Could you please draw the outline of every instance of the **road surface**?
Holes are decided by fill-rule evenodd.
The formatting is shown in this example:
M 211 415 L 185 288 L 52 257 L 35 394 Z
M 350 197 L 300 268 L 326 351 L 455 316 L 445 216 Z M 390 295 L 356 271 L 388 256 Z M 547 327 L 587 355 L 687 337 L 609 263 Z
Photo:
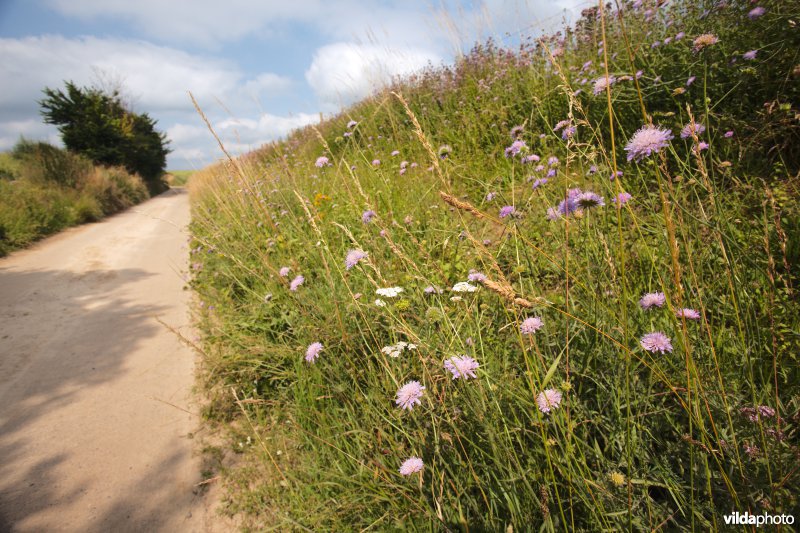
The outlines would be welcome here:
M 103 222 L 74 228 L 0 261 L 0 531 L 141 531 L 198 532 L 219 530 L 212 505 L 195 484 L 201 481 L 201 466 L 194 434 L 199 424 L 191 394 L 196 356 L 161 321 L 190 336 L 188 309 L 189 293 L 182 278 L 186 270 L 189 211 L 187 193 L 175 189 Z

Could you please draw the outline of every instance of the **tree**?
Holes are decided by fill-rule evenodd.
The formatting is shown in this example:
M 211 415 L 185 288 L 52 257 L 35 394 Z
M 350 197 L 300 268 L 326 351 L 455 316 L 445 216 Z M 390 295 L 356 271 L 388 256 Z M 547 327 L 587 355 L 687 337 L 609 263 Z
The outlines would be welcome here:
M 124 166 L 128 171 L 139 174 L 145 181 L 152 193 L 164 189 L 164 184 L 161 178 L 166 166 L 166 156 L 170 152 L 165 134 L 155 129 L 156 121 L 146 114 L 137 114 L 126 108 L 122 101 L 119 89 L 107 92 L 94 88 L 80 88 L 72 82 L 66 82 L 65 91 L 46 88 L 42 91 L 46 97 L 39 102 L 45 122 L 57 126 L 67 149 L 85 156 L 100 164 Z

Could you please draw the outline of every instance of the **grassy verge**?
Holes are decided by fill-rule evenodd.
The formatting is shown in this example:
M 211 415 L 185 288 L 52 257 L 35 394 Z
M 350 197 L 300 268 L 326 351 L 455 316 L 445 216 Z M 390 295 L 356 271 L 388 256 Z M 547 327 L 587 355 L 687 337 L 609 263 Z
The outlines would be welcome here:
M 719 530 L 730 511 L 778 514 L 797 510 L 800 403 L 798 273 L 800 242 L 798 199 L 798 33 L 790 29 L 798 14 L 784 2 L 760 2 L 764 15 L 745 2 L 720 4 L 674 1 L 660 8 L 647 2 L 625 4 L 622 12 L 587 11 L 573 30 L 505 49 L 493 43 L 481 44 L 454 66 L 430 69 L 350 108 L 339 117 L 234 162 L 206 169 L 193 177 L 193 285 L 199 296 L 209 418 L 232 426 L 234 450 L 247 454 L 250 467 L 229 473 L 233 511 L 251 515 L 255 528 L 376 529 L 579 530 Z
M 0 256 L 68 227 L 87 222 L 95 221 L 145 200 L 148 196 L 147 189 L 141 179 L 120 168 L 94 166 L 89 160 L 47 144 L 23 141 L 17 145 L 12 153 L 0 154 Z

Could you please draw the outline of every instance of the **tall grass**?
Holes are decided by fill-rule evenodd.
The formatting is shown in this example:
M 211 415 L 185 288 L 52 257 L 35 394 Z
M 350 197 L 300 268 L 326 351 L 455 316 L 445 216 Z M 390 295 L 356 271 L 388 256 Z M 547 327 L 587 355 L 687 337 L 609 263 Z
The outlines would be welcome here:
M 130 174 L 122 168 L 95 166 L 88 159 L 42 142 L 21 141 L 11 153 L 4 154 L 0 162 L 0 256 L 67 227 L 97 220 L 143 201 L 148 197 L 147 189 L 139 176 Z
M 724 530 L 722 516 L 734 510 L 778 514 L 798 509 L 798 310 L 798 157 L 796 140 L 798 35 L 790 29 L 798 13 L 785 2 L 760 2 L 767 14 L 751 19 L 749 2 L 717 4 L 676 1 L 663 6 L 626 4 L 622 10 L 588 9 L 575 28 L 507 50 L 493 42 L 477 46 L 454 66 L 434 68 L 402 81 L 325 122 L 253 154 L 194 174 L 193 262 L 212 419 L 229 422 L 250 466 L 230 473 L 231 510 L 250 514 L 258 527 L 327 529 Z M 634 132 L 651 123 L 673 131 L 666 147 L 639 161 L 626 158 Z M 403 410 L 394 402 L 401 387 L 412 380 L 425 387 L 418 405 Z M 475 379 L 457 379 L 447 366 L 463 355 L 478 361 Z M 399 467 L 412 456 L 423 460 L 423 470 L 404 477 Z M 351 249 L 368 253 L 350 269 L 344 262 Z M 686 124 L 703 124 L 705 131 L 680 138 Z M 595 80 L 613 76 L 616 81 L 594 94 Z M 646 342 L 650 333 L 663 333 L 660 351 Z M 718 40 L 702 48 L 694 39 L 709 32 Z M 521 326 L 532 316 L 542 320 L 540 330 Z M 323 349 L 311 363 L 308 348 L 318 341 Z M 388 286 L 404 289 L 395 298 L 381 295 Z M 395 357 L 399 341 L 416 345 Z M 452 290 L 468 279 L 475 292 Z M 755 48 L 756 60 L 741 58 Z

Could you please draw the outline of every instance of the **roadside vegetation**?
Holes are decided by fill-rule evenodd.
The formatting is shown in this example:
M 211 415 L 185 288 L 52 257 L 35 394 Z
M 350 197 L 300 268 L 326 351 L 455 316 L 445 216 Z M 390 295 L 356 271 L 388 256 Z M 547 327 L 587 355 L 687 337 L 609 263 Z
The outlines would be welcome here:
M 68 227 L 83 223 L 96 221 L 147 199 L 149 195 L 146 185 L 138 175 L 132 175 L 123 168 L 95 165 L 89 159 L 43 142 L 36 142 L 21 140 L 11 152 L 0 154 L 0 256 Z
M 733 512 L 784 514 L 800 509 L 800 366 L 800 203 L 800 13 L 795 2 L 692 1 L 638 1 L 587 11 L 572 29 L 507 45 L 482 42 L 451 66 L 433 66 L 348 108 L 338 116 L 243 157 L 196 172 L 190 184 L 193 201 L 192 285 L 197 294 L 208 420 L 228 427 L 239 465 L 224 472 L 229 512 L 242 514 L 252 529 L 566 531 L 725 530 L 723 515 Z

